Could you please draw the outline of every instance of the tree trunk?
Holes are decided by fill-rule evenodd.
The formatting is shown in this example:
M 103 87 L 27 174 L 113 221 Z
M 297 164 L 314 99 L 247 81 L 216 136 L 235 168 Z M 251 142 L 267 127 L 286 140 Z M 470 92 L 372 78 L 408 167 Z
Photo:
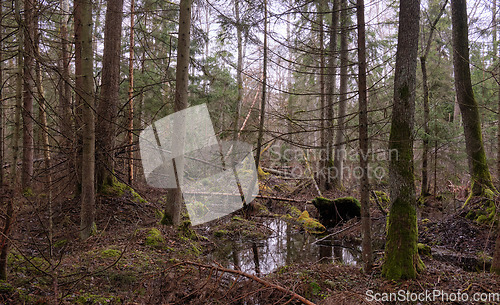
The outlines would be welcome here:
M 95 228 L 95 141 L 94 100 L 93 67 L 92 32 L 92 8 L 90 0 L 75 0 L 75 73 L 76 77 L 75 86 L 75 91 L 78 105 L 82 106 L 82 133 L 83 149 L 81 161 L 82 188 L 81 193 L 81 210 L 80 235 L 82 239 L 86 239 L 91 235 Z
M 367 106 L 368 102 L 367 97 L 366 56 L 365 25 L 364 8 L 364 0 L 358 0 L 356 9 L 357 11 L 357 22 L 358 38 L 357 36 L 358 47 L 359 83 L 359 135 L 360 157 L 360 167 L 362 174 L 360 184 L 360 193 L 362 237 L 362 254 L 365 272 L 370 273 L 373 263 L 371 237 L 371 228 L 369 188 L 368 165 L 368 113 Z
M 324 22 L 323 18 L 324 10 L 324 0 L 319 0 L 318 8 L 317 21 L 319 29 L 319 55 L 320 59 L 319 66 L 320 104 L 320 158 L 318 174 L 318 181 L 321 188 L 324 189 L 329 188 L 326 169 L 329 168 L 328 150 L 326 136 L 327 133 L 325 129 L 326 110 L 325 79 L 325 67 L 326 69 L 325 60 L 324 33 Z
M 422 161 L 422 169 L 421 192 L 421 196 L 424 197 L 429 194 L 428 169 L 429 143 L 430 132 L 429 123 L 430 112 L 429 107 L 429 92 L 427 76 L 426 59 L 425 55 L 420 58 L 422 75 L 423 89 L 424 124 L 423 146 Z
M 43 85 L 43 81 L 41 65 L 38 60 L 35 65 L 35 74 L 36 96 L 39 106 L 39 112 L 42 142 L 43 147 L 42 149 L 44 157 L 44 162 L 47 180 L 45 181 L 46 185 L 45 189 L 47 201 L 48 215 L 48 230 L 49 250 L 50 258 L 52 258 L 53 240 L 53 217 L 52 192 L 51 158 L 49 136 L 49 132 L 47 120 L 47 108 Z M 38 29 L 38 18 L 36 18 L 35 39 L 34 43 L 35 47 L 34 49 L 36 57 L 40 59 L 40 33 Z
M 495 190 L 493 185 L 488 167 L 482 139 L 481 123 L 480 119 L 478 106 L 474 96 L 471 80 L 469 64 L 469 49 L 468 34 L 467 11 L 466 0 L 451 0 L 453 35 L 453 60 L 454 66 L 455 88 L 458 102 L 462 116 L 466 145 L 466 149 L 471 177 L 471 197 L 484 195 L 484 191 L 488 189 Z
M 117 104 L 119 99 L 120 71 L 121 39 L 123 12 L 123 0 L 108 0 L 107 5 L 104 32 L 104 44 L 102 74 L 100 93 L 97 109 L 97 114 L 98 118 L 96 128 L 99 132 L 96 135 L 96 183 L 98 191 L 102 190 L 104 186 L 109 186 L 113 185 L 114 179 L 114 161 L 115 123 L 118 110 Z
M 16 86 L 16 99 L 14 121 L 14 134 L 12 142 L 13 151 L 12 152 L 12 163 L 13 165 L 11 175 L 12 173 L 12 182 L 15 187 L 18 181 L 18 171 L 17 167 L 19 154 L 19 147 L 21 124 L 22 100 L 23 78 L 23 34 L 18 35 L 18 39 L 17 43 L 18 53 L 16 57 L 17 61 Z M 15 0 L 15 10 L 16 22 L 21 32 L 22 30 L 21 5 L 21 0 Z
M 243 81 L 242 77 L 243 61 L 243 54 L 242 31 L 242 26 L 240 18 L 239 5 L 239 1 L 235 0 L 234 4 L 236 19 L 237 48 L 237 69 L 236 73 L 237 85 L 238 87 L 236 105 L 234 115 L 234 123 L 233 140 L 236 141 L 238 140 L 239 123 L 239 119 L 241 110 L 241 106 L 243 97 Z
M 331 189 L 337 178 L 337 174 L 334 170 L 332 174 L 332 165 L 334 158 L 333 154 L 334 128 L 333 124 L 334 118 L 334 98 L 336 82 L 337 49 L 338 16 L 338 0 L 333 0 L 332 18 L 330 27 L 329 56 L 327 80 L 326 109 L 326 151 L 325 166 L 326 174 L 325 189 Z
M 70 74 L 70 65 L 68 45 L 68 26 L 67 26 L 69 19 L 69 5 L 68 0 L 60 0 L 62 17 L 60 26 L 61 52 L 61 56 L 59 61 L 60 77 L 58 87 L 59 96 L 60 120 L 59 124 L 61 129 L 62 137 L 62 145 L 64 153 L 69 153 L 69 151 L 73 138 L 71 114 L 71 97 Z
M 494 61 L 497 65 L 499 64 L 498 57 L 498 38 L 497 40 L 498 25 L 496 17 L 497 13 L 497 0 L 493 0 L 493 16 L 492 20 L 493 30 L 493 55 Z M 497 133 L 497 175 L 498 185 L 500 185 L 500 124 L 499 122 Z M 500 82 L 498 82 L 498 94 L 497 99 L 498 109 L 498 113 L 497 118 L 500 123 Z M 500 67 L 497 66 L 494 72 L 497 77 L 500 75 Z
M 258 133 L 256 153 L 255 159 L 256 164 L 256 168 L 259 169 L 260 160 L 260 156 L 262 148 L 262 144 L 265 119 L 266 91 L 267 93 L 267 31 L 267 0 L 264 0 L 264 35 L 263 58 L 263 71 L 262 88 L 262 92 L 260 110 L 260 117 Z
M 4 85 L 0 89 L 0 148 L 0 186 L 2 186 L 4 182 L 4 171 L 3 167 L 4 161 L 4 117 Z M 4 80 L 3 73 L 4 69 L 3 56 L 3 31 L 4 31 L 3 27 L 0 22 L 0 84 L 3 84 Z M 3 5 L 4 4 L 0 3 L 0 20 L 4 19 L 3 18 Z
M 33 102 L 34 80 L 35 63 L 34 54 L 34 43 L 35 39 L 34 34 L 35 30 L 34 5 L 33 0 L 24 0 L 24 26 L 23 30 L 24 36 L 24 44 L 23 99 L 23 109 L 22 113 L 23 121 L 23 151 L 22 166 L 21 181 L 23 191 L 30 190 L 33 173 L 34 143 L 33 132 Z
M 174 106 L 174 112 L 180 111 L 187 108 L 188 104 L 188 89 L 189 67 L 190 36 L 191 18 L 191 0 L 181 0 L 180 4 L 179 27 L 177 57 L 176 80 L 176 86 Z M 165 209 L 164 216 L 161 222 L 163 224 L 172 224 L 177 227 L 180 223 L 180 215 L 183 202 L 182 193 L 180 188 L 179 179 L 182 179 L 183 167 L 183 157 L 174 159 L 174 169 L 176 175 L 181 174 L 179 178 L 177 188 L 168 190 L 167 199 L 167 205 Z M 179 142 L 175 146 L 179 149 L 184 149 L 182 134 L 186 131 L 184 126 L 178 126 Z M 181 125 L 183 125 L 187 122 L 182 122 Z M 178 154 L 174 150 L 174 155 Z
M 6 212 L 4 226 L 2 229 L 2 233 L 0 236 L 0 280 L 6 281 L 8 272 L 7 268 L 8 254 L 9 254 L 10 242 L 12 228 L 14 221 L 14 213 L 13 204 L 12 191 L 7 189 L 6 185 L 1 185 L 1 193 L 2 206 L 6 201 Z
M 430 119 L 429 100 L 429 92 L 427 74 L 426 60 L 429 53 L 432 41 L 433 34 L 436 26 L 445 10 L 448 0 L 445 1 L 438 15 L 432 24 L 423 55 L 420 57 L 422 74 L 423 90 L 424 126 L 423 146 L 422 165 L 422 172 L 421 195 L 423 198 L 429 194 L 428 169 L 429 149 L 429 142 L 430 132 L 429 123 Z
M 396 280 L 416 277 L 418 271 L 424 267 L 419 257 L 417 249 L 417 242 L 418 234 L 417 230 L 416 199 L 414 177 L 413 150 L 413 133 L 415 102 L 416 72 L 419 26 L 420 1 L 401 0 L 400 5 L 398 38 L 394 86 L 394 100 L 389 144 L 390 160 L 389 175 L 391 206 L 388 222 L 385 252 L 385 261 L 381 272 L 386 278 Z
M 343 178 L 343 166 L 345 155 L 344 135 L 345 127 L 344 118 L 346 114 L 347 95 L 348 85 L 348 67 L 349 63 L 348 52 L 348 25 L 349 21 L 347 9 L 347 0 L 341 0 L 341 16 L 340 57 L 340 74 L 339 97 L 339 104 L 337 124 L 338 126 L 335 141 L 335 148 L 333 166 L 334 177 L 333 184 L 334 188 L 342 188 Z
M 128 183 L 131 185 L 134 179 L 134 151 L 133 147 L 134 135 L 134 101 L 133 97 L 134 91 L 134 29 L 134 0 L 131 0 L 130 7 L 130 31 L 129 62 L 129 80 L 128 99 L 129 103 L 128 124 L 128 131 L 127 135 L 128 143 Z
M 499 275 L 500 275 L 500 213 L 497 208 L 496 214 L 497 226 L 497 235 L 495 244 L 495 248 L 492 261 L 492 264 L 490 268 L 490 271 Z

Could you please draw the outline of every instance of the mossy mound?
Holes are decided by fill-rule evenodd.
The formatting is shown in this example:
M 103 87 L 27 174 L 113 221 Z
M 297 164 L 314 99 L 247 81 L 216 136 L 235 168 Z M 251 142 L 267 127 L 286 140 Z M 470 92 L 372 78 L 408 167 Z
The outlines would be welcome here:
M 156 248 L 163 246 L 165 240 L 162 234 L 159 230 L 155 228 L 151 228 L 148 232 L 148 234 L 146 238 L 145 239 L 145 245 Z
M 303 211 L 301 215 L 297 218 L 297 221 L 302 224 L 303 228 L 308 232 L 312 234 L 321 234 L 325 232 L 326 230 L 325 226 L 323 225 L 317 220 L 311 217 L 307 211 Z
M 111 248 L 109 248 L 101 251 L 101 256 L 105 258 L 118 258 L 121 254 L 122 252 L 119 250 Z
M 107 196 L 120 197 L 128 195 L 131 196 L 131 201 L 138 203 L 146 203 L 147 201 L 140 196 L 135 190 L 126 184 L 122 183 L 115 179 L 113 179 L 113 184 L 104 184 L 100 187 L 99 192 L 101 194 Z
M 346 221 L 352 218 L 359 217 L 361 216 L 361 206 L 358 200 L 352 197 L 346 197 L 338 198 L 334 200 L 327 199 L 322 197 L 317 197 L 312 201 L 313 205 L 317 208 L 320 215 L 320 220 L 324 225 L 329 226 L 334 226 L 338 223 L 342 221 Z
M 483 224 L 488 225 L 495 221 L 496 212 L 495 197 L 496 195 L 491 190 L 487 189 L 483 194 L 483 196 L 475 197 L 469 197 L 466 202 L 462 208 L 463 210 L 461 214 L 464 215 L 468 219 L 474 221 L 479 224 Z
M 423 255 L 426 256 L 431 257 L 431 247 L 428 245 L 422 243 L 418 243 L 417 246 L 418 251 L 419 255 Z
M 267 228 L 267 227 L 259 225 L 257 222 L 249 220 L 236 216 L 234 216 L 230 221 L 221 225 L 216 227 L 213 236 L 219 238 L 236 239 L 240 239 L 240 238 L 253 240 L 258 239 L 263 239 L 272 234 L 272 231 Z

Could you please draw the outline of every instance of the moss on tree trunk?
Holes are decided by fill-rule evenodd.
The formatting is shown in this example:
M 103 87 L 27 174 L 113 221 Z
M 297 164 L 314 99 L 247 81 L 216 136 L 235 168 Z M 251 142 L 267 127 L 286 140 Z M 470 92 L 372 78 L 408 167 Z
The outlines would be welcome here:
M 387 236 L 385 252 L 385 260 L 382 271 L 384 277 L 395 280 L 415 278 L 418 272 L 424 267 L 418 255 L 417 242 L 418 236 L 416 210 L 416 199 L 414 177 L 413 152 L 413 132 L 415 105 L 416 72 L 419 26 L 419 15 L 420 5 L 419 1 L 402 0 L 400 5 L 398 43 L 396 57 L 396 62 L 394 90 L 394 100 L 389 145 L 389 149 L 391 153 L 389 174 L 391 197 L 392 202 L 387 225 Z
M 466 145 L 466 149 L 471 177 L 471 192 L 466 204 L 475 196 L 483 196 L 487 190 L 496 191 L 492 181 L 488 167 L 482 138 L 481 123 L 478 106 L 474 96 L 471 80 L 469 61 L 469 47 L 468 34 L 467 11 L 466 0 L 456 0 L 451 2 L 453 33 L 453 57 L 455 84 L 457 99 L 462 116 Z

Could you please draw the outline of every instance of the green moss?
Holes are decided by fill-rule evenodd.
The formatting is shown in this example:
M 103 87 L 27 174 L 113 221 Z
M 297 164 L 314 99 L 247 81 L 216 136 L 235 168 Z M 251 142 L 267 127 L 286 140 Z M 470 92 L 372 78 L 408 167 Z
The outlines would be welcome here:
M 419 256 L 417 245 L 418 234 L 417 219 L 415 201 L 416 201 L 415 194 L 414 185 L 403 185 L 398 197 L 394 199 L 388 219 L 386 244 L 385 251 L 385 260 L 382 269 L 382 275 L 387 278 L 392 280 L 409 279 L 415 278 L 419 272 L 425 267 Z M 398 163 L 397 166 L 403 166 Z
M 10 284 L 2 280 L 0 280 L 0 294 L 11 293 L 15 291 L 15 288 Z
M 198 236 L 194 230 L 192 229 L 191 222 L 190 220 L 185 220 L 179 225 L 178 229 L 180 237 L 183 237 L 192 240 L 198 240 Z
M 255 203 L 255 205 L 254 206 L 257 211 L 257 214 L 260 215 L 266 215 L 270 214 L 269 210 L 268 209 L 265 205 L 259 203 Z
M 382 191 L 374 191 L 375 194 L 382 203 L 390 204 L 390 199 L 387 193 L 386 193 Z
M 205 217 L 206 214 L 209 213 L 209 209 L 206 205 L 199 201 L 194 201 L 187 204 L 186 205 L 188 212 L 191 217 L 201 218 Z
M 308 232 L 312 234 L 321 234 L 325 232 L 326 230 L 325 226 L 323 226 L 320 222 L 315 219 L 310 217 L 308 212 L 304 211 L 297 219 L 297 221 L 301 223 L 304 229 Z
M 428 245 L 422 243 L 418 243 L 417 246 L 418 252 L 420 255 L 424 255 L 430 257 L 431 257 L 431 247 Z
M 258 176 L 259 180 L 262 180 L 267 178 L 270 174 L 266 172 L 259 166 L 258 169 Z
M 116 258 L 120 256 L 122 252 L 120 250 L 112 249 L 106 249 L 101 251 L 101 256 L 105 258 Z
M 103 195 L 120 197 L 126 194 L 126 193 L 130 193 L 133 202 L 140 203 L 146 203 L 147 201 L 140 196 L 134 189 L 127 185 L 118 181 L 116 178 L 113 178 L 113 182 L 110 184 L 106 183 L 101 186 L 99 190 L 99 192 Z
M 33 197 L 34 195 L 32 188 L 28 187 L 25 190 L 24 188 L 23 195 L 25 197 Z
M 164 238 L 159 230 L 155 228 L 153 228 L 148 231 L 148 234 L 145 240 L 145 244 L 148 246 L 153 247 L 159 247 L 165 242 Z
M 288 214 L 292 217 L 297 218 L 301 215 L 301 211 L 296 207 L 292 205 L 288 204 L 286 205 L 285 205 L 288 211 Z
M 225 236 L 229 234 L 229 231 L 227 230 L 220 230 L 216 231 L 212 234 L 214 234 L 214 237 L 221 237 Z
M 53 245 L 53 247 L 58 248 L 63 247 L 67 245 L 68 241 L 67 239 L 64 239 L 56 241 Z

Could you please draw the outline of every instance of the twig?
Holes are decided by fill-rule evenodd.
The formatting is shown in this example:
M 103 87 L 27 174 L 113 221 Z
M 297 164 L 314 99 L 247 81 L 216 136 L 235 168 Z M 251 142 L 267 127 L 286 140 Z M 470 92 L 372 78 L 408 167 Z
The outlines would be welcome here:
M 324 237 L 313 242 L 313 244 L 317 243 L 335 235 L 339 234 L 353 227 L 358 224 L 359 224 L 359 221 L 358 221 L 353 224 L 347 227 L 335 232 L 328 235 Z

